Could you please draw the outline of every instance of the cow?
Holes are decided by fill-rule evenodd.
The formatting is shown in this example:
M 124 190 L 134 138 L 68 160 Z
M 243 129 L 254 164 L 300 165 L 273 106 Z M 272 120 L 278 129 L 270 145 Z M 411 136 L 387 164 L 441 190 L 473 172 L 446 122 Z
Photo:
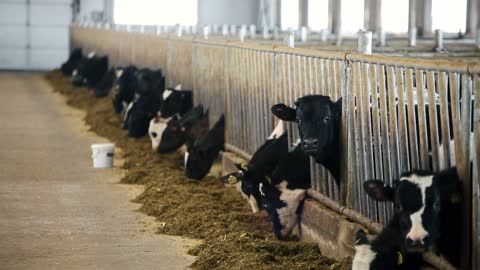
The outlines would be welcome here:
M 308 95 L 298 99 L 295 103 L 296 109 L 281 103 L 274 105 L 271 109 L 272 113 L 280 119 L 286 121 L 296 122 L 298 127 L 301 143 L 301 147 L 305 153 L 313 157 L 315 161 L 328 169 L 335 179 L 338 186 L 340 179 L 340 165 L 341 143 L 340 143 L 342 101 L 340 99 L 335 102 L 331 101 L 330 97 L 319 95 Z
M 185 144 L 192 145 L 196 139 L 203 135 L 208 131 L 209 125 L 209 118 L 208 111 L 204 112 L 203 105 L 198 105 L 180 119 L 175 115 L 167 124 L 165 130 L 161 134 L 161 138 L 158 149 L 158 153 L 168 153 L 174 151 Z M 152 133 L 151 138 L 153 139 Z
M 280 160 L 286 158 L 288 151 L 288 139 L 287 134 L 283 129 L 283 121 L 279 121 L 276 127 L 264 144 L 263 144 L 257 149 L 248 163 L 241 163 L 235 164 L 238 170 L 222 177 L 223 182 L 226 184 L 238 184 L 239 189 L 243 197 L 247 199 L 254 213 L 255 213 L 262 209 L 261 198 L 259 187 L 260 181 L 266 177 L 271 177 L 273 171 Z
M 73 71 L 78 65 L 82 59 L 83 58 L 82 49 L 80 48 L 75 48 L 71 52 L 67 61 L 61 65 L 61 71 L 64 75 L 71 76 Z
M 371 243 L 363 230 L 358 230 L 356 234 L 355 253 L 352 264 L 352 270 L 413 270 L 420 269 L 422 265 L 422 255 L 419 253 L 406 253 L 402 244 L 402 240 L 400 236 L 401 226 L 398 215 L 394 215 L 392 220 Z
M 206 176 L 214 162 L 217 158 L 221 150 L 224 150 L 225 138 L 225 119 L 223 114 L 212 128 L 205 134 L 196 140 L 192 145 L 188 146 L 187 150 L 185 153 L 185 175 L 189 178 L 199 180 Z
M 273 228 L 274 235 L 280 240 L 285 239 L 300 222 L 301 215 L 303 208 L 303 204 L 306 197 L 306 191 L 311 187 L 310 166 L 310 161 L 308 155 L 306 155 L 298 143 L 293 150 L 287 154 L 287 157 L 279 161 L 272 173 L 271 176 L 261 180 L 259 187 L 262 205 L 269 215 Z
M 406 252 L 424 252 L 435 247 L 455 266 L 460 266 L 460 258 L 462 227 L 462 184 L 454 167 L 435 173 L 428 171 L 411 171 L 402 174 L 399 180 L 393 181 L 393 188 L 380 180 L 369 180 L 364 183 L 364 187 L 368 195 L 376 201 L 389 201 L 394 203 L 396 215 L 399 215 L 401 227 L 401 236 Z
M 155 117 L 161 104 L 161 100 L 157 96 L 153 94 L 139 96 L 138 99 L 131 103 L 129 106 L 124 119 L 124 128 L 128 129 L 128 137 L 139 138 L 145 136 L 148 132 L 150 120 Z
M 80 86 L 95 87 L 96 84 L 99 83 L 104 75 L 108 70 L 108 56 L 98 57 L 90 54 L 88 58 L 82 58 L 76 69 L 73 70 L 72 75 L 72 83 L 76 86 Z
M 97 98 L 101 97 L 105 97 L 108 96 L 113 85 L 115 78 L 115 70 L 116 69 L 112 68 L 106 73 L 105 73 L 101 81 L 95 86 L 95 90 L 94 91 Z
M 137 68 L 132 65 L 122 68 L 116 68 L 116 76 L 115 91 L 113 99 L 113 106 L 116 113 L 118 114 L 122 113 L 130 103 L 134 100 L 135 96 L 135 90 L 137 87 L 137 79 L 136 74 Z
M 157 115 L 153 118 L 150 121 L 148 129 L 148 133 L 151 140 L 152 146 L 152 150 L 154 151 L 158 151 L 159 146 L 161 142 L 163 134 L 170 120 L 174 119 L 174 121 L 178 121 L 178 116 L 176 115 L 172 116 L 174 117 L 166 118 L 162 118 L 157 112 Z
M 193 95 L 191 90 L 181 90 L 181 84 L 174 89 L 167 89 L 163 91 L 162 96 L 162 104 L 159 111 L 161 118 L 168 118 L 173 116 L 173 115 L 178 113 L 182 116 L 193 108 Z

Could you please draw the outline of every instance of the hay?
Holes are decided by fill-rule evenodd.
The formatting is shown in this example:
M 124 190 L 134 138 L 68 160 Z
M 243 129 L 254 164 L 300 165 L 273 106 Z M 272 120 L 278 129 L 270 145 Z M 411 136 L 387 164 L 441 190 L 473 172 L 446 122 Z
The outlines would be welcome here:
M 351 269 L 351 259 L 338 262 L 321 255 L 316 245 L 312 243 L 299 242 L 294 239 L 284 242 L 275 239 L 267 216 L 264 212 L 253 214 L 246 202 L 235 189 L 224 187 L 220 180 L 213 177 L 207 177 L 201 181 L 190 180 L 184 177 L 182 169 L 183 157 L 178 153 L 159 156 L 152 152 L 149 138 L 135 139 L 128 138 L 125 131 L 120 128 L 121 118 L 113 113 L 111 98 L 96 99 L 92 91 L 73 87 L 69 79 L 56 70 L 46 75 L 46 79 L 53 87 L 55 91 L 66 95 L 68 105 L 87 111 L 85 119 L 91 130 L 115 142 L 124 152 L 126 174 L 122 181 L 124 183 L 145 184 L 145 190 L 135 201 L 142 204 L 140 210 L 148 215 L 155 216 L 160 223 L 159 233 L 194 238 L 203 240 L 201 244 L 191 249 L 189 253 L 198 257 L 192 266 L 196 269 Z

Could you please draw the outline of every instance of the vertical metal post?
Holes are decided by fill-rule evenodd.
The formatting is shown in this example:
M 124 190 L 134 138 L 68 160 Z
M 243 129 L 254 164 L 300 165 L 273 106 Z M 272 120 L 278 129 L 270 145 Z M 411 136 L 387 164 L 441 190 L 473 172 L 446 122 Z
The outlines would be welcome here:
M 239 36 L 239 40 L 242 42 L 244 42 L 247 30 L 247 29 L 246 25 L 242 25 L 241 29 L 240 27 Z
M 256 37 L 256 26 L 255 24 L 251 24 L 249 27 L 249 35 L 251 39 L 257 38 Z
M 226 37 L 229 35 L 229 25 L 227 24 L 223 24 L 222 27 L 222 34 L 225 38 Z
M 408 44 L 410 47 L 414 47 L 416 46 L 417 34 L 417 28 L 415 27 L 411 27 L 409 28 L 408 39 Z
M 476 42 L 477 48 L 480 48 L 480 29 L 477 29 L 476 34 Z
M 306 42 L 308 38 L 308 30 L 306 26 L 302 26 L 300 32 L 301 30 L 301 40 L 302 42 Z
M 237 26 L 232 24 L 231 26 L 230 24 L 230 36 L 235 37 L 237 33 Z
M 287 46 L 293 48 L 295 47 L 295 32 L 293 31 L 289 31 L 287 37 Z
M 437 51 L 442 51 L 443 49 L 443 34 L 442 30 L 436 28 L 434 37 L 435 43 L 435 47 L 433 48 Z
M 280 38 L 280 28 L 277 26 L 275 26 L 273 30 L 273 39 L 275 40 L 279 40 Z
M 322 29 L 320 32 L 320 39 L 322 42 L 326 42 L 328 41 L 329 31 L 328 29 Z
M 268 26 L 265 25 L 262 30 L 262 33 L 263 39 L 269 39 L 270 37 L 269 30 Z
M 362 30 L 358 32 L 358 47 L 357 49 L 359 53 L 367 54 L 371 54 L 372 52 L 372 32 Z
M 383 28 L 384 27 L 379 27 L 377 32 L 378 44 L 381 47 L 385 47 L 386 45 L 386 34 Z
M 180 25 L 176 25 L 176 35 L 177 37 L 181 37 L 183 34 L 183 27 Z
M 204 39 L 208 39 L 209 37 L 210 28 L 208 26 L 204 26 L 203 29 L 203 37 Z

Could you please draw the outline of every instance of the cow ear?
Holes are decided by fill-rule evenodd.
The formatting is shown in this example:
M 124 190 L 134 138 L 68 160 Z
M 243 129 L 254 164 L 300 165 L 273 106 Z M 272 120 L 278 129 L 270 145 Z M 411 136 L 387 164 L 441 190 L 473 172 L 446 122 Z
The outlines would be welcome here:
M 393 201 L 394 199 L 394 192 L 393 188 L 381 181 L 379 180 L 369 180 L 364 183 L 364 188 L 368 195 L 373 199 L 377 201 Z
M 280 119 L 286 121 L 295 121 L 296 119 L 296 110 L 290 107 L 289 107 L 282 103 L 272 106 L 271 110 L 274 115 Z
M 356 233 L 356 241 L 355 245 L 365 245 L 369 244 L 369 242 L 366 234 L 365 231 L 364 231 L 360 229 Z
M 335 115 L 337 116 L 341 116 L 342 110 L 342 98 L 339 98 L 334 104 Z

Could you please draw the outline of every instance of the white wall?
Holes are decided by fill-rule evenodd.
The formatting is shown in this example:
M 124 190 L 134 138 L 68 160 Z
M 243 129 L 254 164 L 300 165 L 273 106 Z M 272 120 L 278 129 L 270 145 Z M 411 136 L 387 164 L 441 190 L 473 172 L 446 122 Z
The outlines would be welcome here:
M 205 24 L 234 24 L 238 25 L 245 24 L 258 24 L 258 16 L 259 0 L 198 0 L 198 23 L 202 25 Z

